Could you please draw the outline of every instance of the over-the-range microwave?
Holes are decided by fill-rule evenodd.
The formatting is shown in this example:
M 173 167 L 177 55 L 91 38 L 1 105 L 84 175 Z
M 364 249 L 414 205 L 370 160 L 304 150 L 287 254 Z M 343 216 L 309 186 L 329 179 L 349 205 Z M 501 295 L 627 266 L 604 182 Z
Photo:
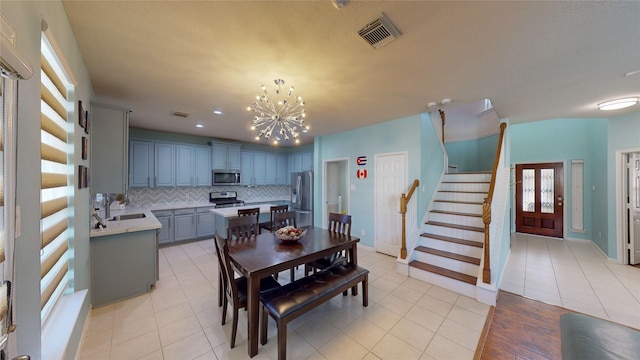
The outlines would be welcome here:
M 240 184 L 240 174 L 238 171 L 220 170 L 212 170 L 212 186 L 221 185 L 236 185 Z

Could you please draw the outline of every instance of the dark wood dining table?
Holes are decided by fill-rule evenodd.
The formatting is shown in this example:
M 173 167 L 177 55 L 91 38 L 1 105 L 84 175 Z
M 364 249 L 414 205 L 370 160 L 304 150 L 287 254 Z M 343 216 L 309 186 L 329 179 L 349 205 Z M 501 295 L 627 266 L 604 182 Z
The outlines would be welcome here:
M 344 250 L 348 251 L 348 258 L 350 262 L 357 263 L 357 244 L 360 239 L 354 236 L 337 233 L 318 227 L 302 227 L 308 231 L 303 238 L 293 243 L 284 242 L 276 238 L 273 233 L 263 233 L 248 239 L 233 241 L 229 241 L 229 253 L 236 270 L 246 277 L 248 281 L 247 286 L 248 295 L 247 304 L 248 332 L 248 353 L 251 358 L 258 353 L 258 340 L 260 305 L 259 293 L 260 289 L 260 279 L 332 254 Z

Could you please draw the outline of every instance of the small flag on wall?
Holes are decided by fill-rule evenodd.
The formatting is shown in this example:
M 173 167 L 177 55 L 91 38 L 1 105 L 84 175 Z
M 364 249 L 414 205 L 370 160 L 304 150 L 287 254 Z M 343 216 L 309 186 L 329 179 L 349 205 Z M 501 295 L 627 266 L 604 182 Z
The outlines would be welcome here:
M 362 166 L 366 165 L 367 161 L 367 157 L 365 156 L 359 156 L 358 158 L 357 156 L 356 162 L 358 166 Z
M 356 172 L 356 177 L 359 179 L 366 179 L 367 177 L 367 170 L 365 169 L 358 169 Z

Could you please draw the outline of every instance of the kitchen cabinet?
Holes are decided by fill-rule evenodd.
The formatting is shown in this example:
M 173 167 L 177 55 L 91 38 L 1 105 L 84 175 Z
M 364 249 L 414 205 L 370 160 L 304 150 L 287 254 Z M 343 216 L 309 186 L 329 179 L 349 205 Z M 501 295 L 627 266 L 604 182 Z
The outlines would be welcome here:
M 161 224 L 162 226 L 158 233 L 158 244 L 163 244 L 174 243 L 173 217 L 174 219 L 173 210 L 162 210 L 160 211 L 153 211 L 154 215 Z
M 286 156 L 282 154 L 272 153 L 266 153 L 265 164 L 266 164 L 265 183 L 267 185 L 287 185 L 289 181 L 287 174 L 287 160 Z
M 156 282 L 158 267 L 158 254 L 156 229 L 140 231 L 94 237 L 90 238 L 91 270 L 91 303 L 93 307 L 101 306 L 150 292 L 151 286 Z
M 175 162 L 176 170 L 176 182 L 176 186 L 193 186 L 194 182 L 195 162 L 195 155 L 193 146 L 183 145 L 175 145 L 176 158 Z
M 174 237 L 175 242 L 180 241 L 192 239 L 196 237 L 195 226 L 195 209 L 191 208 L 187 209 L 178 209 L 174 210 L 174 230 L 175 228 Z
M 290 175 L 287 171 L 287 159 L 286 155 L 280 154 L 276 154 L 276 180 L 275 185 L 288 185 L 290 181 Z
M 300 153 L 289 154 L 287 158 L 287 165 L 289 176 L 287 183 L 290 183 L 290 174 L 294 172 L 298 172 L 310 170 L 313 170 L 313 152 L 302 152 Z
M 154 174 L 153 165 L 154 159 L 153 142 L 132 140 L 130 143 L 129 154 L 130 157 L 129 162 L 130 167 L 129 172 L 130 179 L 129 184 L 133 187 L 153 187 L 153 172 Z
M 206 207 L 204 208 L 198 208 L 196 214 L 196 235 L 198 238 L 208 236 L 214 236 L 214 213 L 210 210 L 215 207 Z
M 242 151 L 240 156 L 241 160 L 240 175 L 240 184 L 249 186 L 253 184 L 253 152 L 249 151 Z
M 264 185 L 268 184 L 266 179 L 267 167 L 267 153 L 250 151 L 241 151 L 241 167 L 240 171 L 241 175 L 241 184 L 249 186 Z
M 175 186 L 175 145 L 168 143 L 154 143 L 154 163 L 155 167 L 154 178 L 154 186 Z
M 253 185 L 267 185 L 266 176 L 267 169 L 266 158 L 266 153 L 259 152 L 255 152 L 253 155 Z
M 130 110 L 123 108 L 95 103 L 91 103 L 90 110 L 91 123 L 90 130 L 90 165 L 91 193 L 126 193 L 128 186 L 128 165 L 129 157 L 128 152 L 129 146 L 128 139 Z
M 212 184 L 211 175 L 212 171 L 211 160 L 211 148 L 204 146 L 195 146 L 194 149 L 195 154 L 194 185 L 197 186 L 205 186 L 210 187 Z
M 313 170 L 313 153 L 311 152 L 305 152 L 301 153 L 301 171 Z
M 237 144 L 218 142 L 211 142 L 212 148 L 212 169 L 217 170 L 240 170 L 241 166 L 241 145 Z

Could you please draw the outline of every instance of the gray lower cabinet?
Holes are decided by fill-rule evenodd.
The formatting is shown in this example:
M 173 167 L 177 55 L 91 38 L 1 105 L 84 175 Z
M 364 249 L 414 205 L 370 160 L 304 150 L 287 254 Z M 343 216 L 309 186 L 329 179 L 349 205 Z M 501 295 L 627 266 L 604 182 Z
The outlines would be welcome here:
M 173 225 L 174 219 L 173 210 L 162 210 L 160 211 L 153 211 L 154 215 L 161 224 L 162 226 L 158 233 L 158 244 L 165 244 L 174 242 L 174 236 Z
M 178 209 L 174 210 L 174 222 L 175 226 L 174 239 L 176 241 L 180 241 L 192 239 L 196 237 L 195 216 L 195 209 L 192 208 L 188 209 Z
M 105 305 L 145 293 L 149 292 L 151 285 L 156 282 L 157 274 L 157 234 L 156 229 L 95 237 L 90 238 L 91 266 L 91 302 L 93 307 Z
M 197 222 L 196 220 L 197 225 L 196 234 L 198 238 L 208 236 L 214 236 L 214 213 L 210 211 L 214 207 L 209 207 L 207 208 L 198 208 L 196 216 L 197 216 Z

